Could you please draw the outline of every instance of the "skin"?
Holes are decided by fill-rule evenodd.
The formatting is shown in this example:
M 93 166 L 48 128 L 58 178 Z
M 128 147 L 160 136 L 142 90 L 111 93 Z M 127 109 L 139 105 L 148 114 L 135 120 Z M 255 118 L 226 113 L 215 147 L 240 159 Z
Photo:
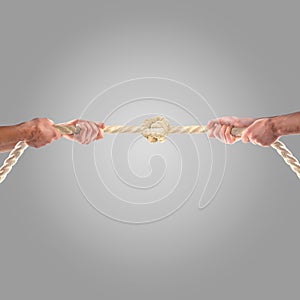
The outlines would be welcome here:
M 296 134 L 300 134 L 300 112 L 296 112 L 290 114 L 278 116 L 255 119 L 251 118 L 223 117 L 209 122 L 207 126 L 208 131 L 207 133 L 209 137 L 216 138 L 221 141 L 228 144 L 232 144 L 241 139 L 245 143 L 251 142 L 251 143 L 262 146 L 267 147 L 273 143 L 280 137 L 284 135 Z M 243 132 L 241 137 L 236 137 L 231 134 L 231 129 L 234 127 L 239 127 L 246 128 Z
M 88 144 L 92 142 L 93 141 L 101 139 L 104 137 L 104 132 L 103 130 L 105 126 L 104 123 L 90 122 L 92 121 L 77 120 L 77 119 L 67 123 L 67 125 L 79 125 L 81 129 L 79 134 L 71 135 L 64 135 L 62 136 L 68 139 L 73 140 L 74 140 L 82 144 Z
M 277 140 L 280 136 L 294 134 L 300 134 L 300 112 L 290 114 L 272 117 L 262 118 L 257 119 L 249 118 L 225 117 L 210 121 L 207 126 L 208 131 L 207 133 L 209 137 L 216 138 L 221 141 L 228 144 L 232 144 L 241 139 L 245 143 L 250 142 L 262 146 L 268 147 Z M 33 120 L 10 126 L 0 126 L 0 152 L 7 152 L 12 150 L 18 141 L 26 141 L 29 146 L 39 148 L 51 143 L 56 140 L 62 137 L 76 141 L 82 144 L 88 144 L 96 140 L 103 139 L 105 124 L 82 120 L 72 120 L 66 124 L 73 125 L 79 124 L 81 130 L 79 134 L 73 135 L 61 135 L 54 127 L 54 122 L 46 118 L 37 118 Z M 239 127 L 246 128 L 243 132 L 241 137 L 236 137 L 231 134 L 232 127 Z
M 79 134 L 71 135 L 61 135 L 54 127 L 54 122 L 46 118 L 35 118 L 33 120 L 10 126 L 0 126 L 0 152 L 7 152 L 12 150 L 18 141 L 24 141 L 31 147 L 39 148 L 51 143 L 63 137 L 72 140 L 74 140 L 82 144 L 88 144 L 96 140 L 102 139 L 104 135 L 103 130 L 105 126 L 103 123 L 99 123 L 82 120 L 72 120 L 66 124 L 73 125 L 79 124 L 81 130 Z

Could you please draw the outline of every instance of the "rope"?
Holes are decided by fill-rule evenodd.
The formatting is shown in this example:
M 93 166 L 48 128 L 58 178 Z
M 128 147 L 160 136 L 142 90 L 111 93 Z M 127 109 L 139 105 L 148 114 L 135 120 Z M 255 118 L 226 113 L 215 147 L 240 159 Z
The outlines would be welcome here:
M 278 153 L 290 167 L 296 174 L 300 180 L 300 166 L 299 161 L 295 158 L 291 152 L 285 145 L 285 144 L 278 140 L 272 144 L 271 143 L 271 147 L 275 149 Z
M 11 170 L 12 168 L 17 162 L 19 158 L 24 152 L 28 146 L 26 143 L 26 142 L 21 141 L 17 143 L 14 148 L 10 153 L 8 157 L 4 162 L 4 163 L 0 169 L 0 183 L 2 183 L 5 179 L 8 174 Z
M 171 127 L 167 119 L 161 116 L 158 116 L 153 118 L 145 120 L 141 126 L 106 126 L 103 131 L 107 134 L 130 133 L 139 133 L 148 139 L 148 141 L 152 143 L 159 142 L 164 142 L 166 139 L 168 134 L 199 134 L 208 132 L 206 126 L 193 125 L 191 126 L 175 126 Z M 0 183 L 4 181 L 6 177 L 28 146 L 25 141 L 19 141 L 9 155 L 0 169 Z M 296 174 L 300 180 L 300 165 L 298 160 L 293 155 L 289 149 L 280 141 L 276 141 L 271 145 L 278 153 Z M 80 132 L 80 128 L 76 126 L 72 126 L 63 124 L 53 125 L 61 134 L 76 134 Z M 231 133 L 239 138 L 245 128 L 233 128 Z

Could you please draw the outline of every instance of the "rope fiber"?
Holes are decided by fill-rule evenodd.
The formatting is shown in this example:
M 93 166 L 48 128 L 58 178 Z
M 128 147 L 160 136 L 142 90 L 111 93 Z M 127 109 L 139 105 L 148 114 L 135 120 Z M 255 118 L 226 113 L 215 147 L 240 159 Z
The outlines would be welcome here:
M 139 133 L 148 139 L 148 141 L 152 143 L 159 142 L 164 142 L 169 134 L 199 134 L 208 132 L 206 126 L 193 125 L 191 126 L 171 126 L 166 118 L 162 116 L 158 116 L 153 118 L 145 120 L 141 126 L 106 126 L 103 131 L 107 134 L 132 133 Z M 7 158 L 0 169 L 0 184 L 4 181 L 6 177 L 28 146 L 25 141 L 19 141 L 16 145 Z M 282 142 L 278 140 L 271 145 L 278 153 L 296 174 L 300 180 L 300 165 L 298 160 L 294 157 L 292 153 Z M 81 131 L 79 127 L 71 125 L 57 124 L 55 127 L 61 134 L 77 134 Z M 233 128 L 230 133 L 235 136 L 240 137 L 245 128 Z

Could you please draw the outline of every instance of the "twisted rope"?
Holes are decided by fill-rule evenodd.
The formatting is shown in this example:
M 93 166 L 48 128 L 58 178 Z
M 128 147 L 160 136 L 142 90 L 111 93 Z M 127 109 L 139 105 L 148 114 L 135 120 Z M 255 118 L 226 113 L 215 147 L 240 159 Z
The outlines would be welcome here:
M 4 162 L 1 168 L 0 169 L 0 183 L 2 183 L 5 179 L 8 174 L 11 170 L 12 168 L 17 162 L 19 158 L 24 152 L 27 148 L 28 146 L 26 143 L 26 142 L 21 141 L 17 143 L 14 148 L 10 153 L 8 157 Z
M 291 152 L 285 145 L 285 144 L 278 140 L 272 144 L 271 143 L 271 147 L 275 149 L 278 153 L 290 167 L 296 174 L 300 180 L 300 166 L 299 161 L 295 158 Z
M 106 134 L 131 133 L 139 133 L 148 139 L 148 141 L 152 143 L 159 142 L 164 142 L 168 134 L 199 134 L 208 132 L 206 126 L 193 125 L 191 126 L 175 126 L 171 127 L 167 119 L 161 116 L 160 116 L 149 119 L 146 119 L 141 126 L 108 126 L 103 129 Z M 0 183 L 4 181 L 6 177 L 28 146 L 24 141 L 19 141 L 9 155 L 0 169 Z M 293 155 L 289 149 L 280 141 L 276 141 L 271 145 L 278 153 L 296 174 L 300 180 L 300 165 L 298 160 Z M 58 125 L 54 125 L 59 132 L 63 134 L 76 134 L 80 132 L 80 127 L 60 124 Z M 231 132 L 234 136 L 240 137 L 244 129 L 245 128 L 233 128 Z

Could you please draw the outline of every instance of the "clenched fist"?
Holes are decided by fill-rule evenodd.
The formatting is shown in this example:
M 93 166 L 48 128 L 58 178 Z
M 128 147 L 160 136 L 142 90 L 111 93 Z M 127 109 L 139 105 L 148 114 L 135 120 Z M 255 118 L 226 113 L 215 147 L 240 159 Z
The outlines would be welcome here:
M 221 141 L 228 144 L 232 144 L 239 140 L 240 138 L 241 137 L 236 137 L 231 134 L 231 131 L 233 127 L 237 127 L 242 128 L 250 126 L 251 124 L 255 122 L 255 118 L 247 118 L 227 117 L 224 117 L 213 120 L 211 120 L 207 125 L 207 134 L 209 137 L 216 138 Z
M 232 144 L 241 139 L 245 143 L 250 142 L 257 145 L 264 146 L 269 146 L 276 141 L 279 137 L 278 131 L 275 129 L 274 122 L 273 118 L 263 118 L 259 119 L 247 118 L 227 117 L 223 117 L 218 119 L 210 121 L 207 126 L 208 131 L 207 133 L 209 137 L 213 137 L 218 139 L 223 142 L 228 144 Z M 231 131 L 233 127 L 247 128 L 243 132 L 241 137 L 236 137 L 231 134 Z
M 29 146 L 37 148 L 47 145 L 60 138 L 63 137 L 76 141 L 82 144 L 88 144 L 95 140 L 102 139 L 104 135 L 104 125 L 105 124 L 82 120 L 74 120 L 66 124 L 79 126 L 81 129 L 78 134 L 70 135 L 63 135 L 53 126 L 54 122 L 46 118 L 35 118 L 33 120 L 10 126 L 0 126 L 0 152 L 4 152 L 11 151 L 18 141 L 25 141 Z
M 65 124 L 68 125 L 72 125 L 77 126 L 80 128 L 80 132 L 77 134 L 68 135 L 64 135 L 62 136 L 68 139 L 73 140 L 74 140 L 82 144 L 88 144 L 96 140 L 102 139 L 104 136 L 104 132 L 103 130 L 105 126 L 104 123 L 98 123 L 90 121 L 80 120 L 74 120 L 67 123 Z
M 32 120 L 22 124 L 25 131 L 25 137 L 24 141 L 30 146 L 32 147 L 39 148 L 46 145 L 51 143 L 61 137 L 61 134 L 56 130 L 54 126 L 54 122 L 46 118 L 36 118 Z

